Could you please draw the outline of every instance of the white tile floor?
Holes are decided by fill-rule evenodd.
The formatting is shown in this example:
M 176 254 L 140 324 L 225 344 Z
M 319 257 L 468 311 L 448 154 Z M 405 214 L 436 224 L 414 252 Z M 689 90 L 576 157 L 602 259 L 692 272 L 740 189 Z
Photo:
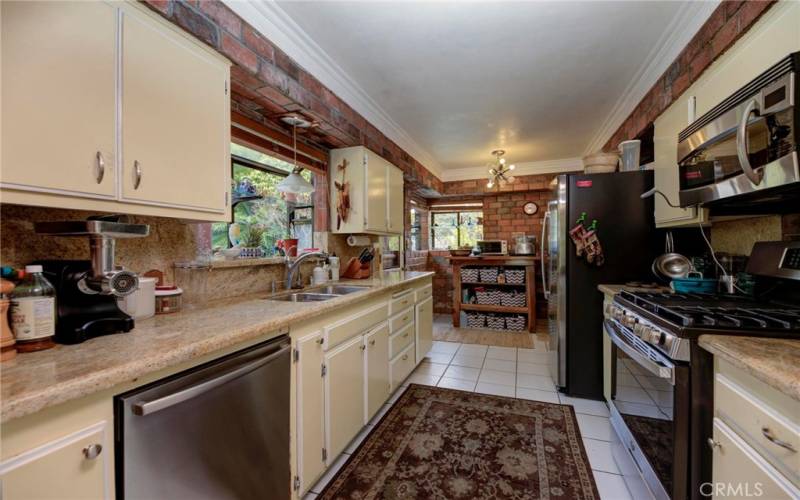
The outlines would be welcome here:
M 570 405 L 574 407 L 584 444 L 602 500 L 647 500 L 653 498 L 610 424 L 608 408 L 604 402 L 569 397 L 557 392 L 549 373 L 547 346 L 537 338 L 534 349 L 513 348 L 435 341 L 430 353 L 372 420 L 365 431 L 359 434 L 305 498 L 313 499 L 334 475 L 382 416 L 411 383 L 436 386 L 473 392 Z M 630 399 L 637 401 L 649 395 L 639 386 L 630 392 Z

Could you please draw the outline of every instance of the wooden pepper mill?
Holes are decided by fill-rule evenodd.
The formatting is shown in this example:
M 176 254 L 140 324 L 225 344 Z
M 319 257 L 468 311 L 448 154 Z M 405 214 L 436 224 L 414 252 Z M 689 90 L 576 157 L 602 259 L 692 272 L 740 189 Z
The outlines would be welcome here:
M 15 345 L 15 338 L 8 320 L 9 316 L 10 299 L 8 298 L 15 287 L 11 281 L 0 278 L 0 361 L 6 361 L 15 358 L 17 351 Z

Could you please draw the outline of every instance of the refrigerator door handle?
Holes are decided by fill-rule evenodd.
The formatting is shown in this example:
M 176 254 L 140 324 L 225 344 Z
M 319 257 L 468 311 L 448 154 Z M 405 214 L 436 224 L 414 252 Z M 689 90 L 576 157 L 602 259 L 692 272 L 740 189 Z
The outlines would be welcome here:
M 550 294 L 547 282 L 547 277 L 545 259 L 545 249 L 546 241 L 547 223 L 550 216 L 549 210 L 544 214 L 542 226 L 542 235 L 540 241 L 540 260 L 542 275 L 542 283 L 545 300 L 549 300 Z

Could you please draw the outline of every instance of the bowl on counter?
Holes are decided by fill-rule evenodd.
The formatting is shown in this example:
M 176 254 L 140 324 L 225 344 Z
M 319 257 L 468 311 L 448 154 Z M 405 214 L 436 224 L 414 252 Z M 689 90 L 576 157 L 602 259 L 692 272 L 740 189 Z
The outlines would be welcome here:
M 615 152 L 597 152 L 583 157 L 584 173 L 590 174 L 595 173 L 612 173 L 616 171 L 619 158 L 619 154 Z
M 451 256 L 462 257 L 466 257 L 470 255 L 472 250 L 468 249 L 453 249 L 449 251 Z

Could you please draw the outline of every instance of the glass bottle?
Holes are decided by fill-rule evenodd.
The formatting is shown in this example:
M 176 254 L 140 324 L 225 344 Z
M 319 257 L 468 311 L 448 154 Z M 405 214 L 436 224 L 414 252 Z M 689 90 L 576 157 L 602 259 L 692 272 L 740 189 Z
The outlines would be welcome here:
M 30 265 L 25 267 L 25 274 L 24 278 L 13 291 L 11 298 L 11 321 L 19 352 L 29 352 L 42 350 L 54 347 L 54 341 L 56 317 L 56 290 L 42 274 L 42 265 Z

